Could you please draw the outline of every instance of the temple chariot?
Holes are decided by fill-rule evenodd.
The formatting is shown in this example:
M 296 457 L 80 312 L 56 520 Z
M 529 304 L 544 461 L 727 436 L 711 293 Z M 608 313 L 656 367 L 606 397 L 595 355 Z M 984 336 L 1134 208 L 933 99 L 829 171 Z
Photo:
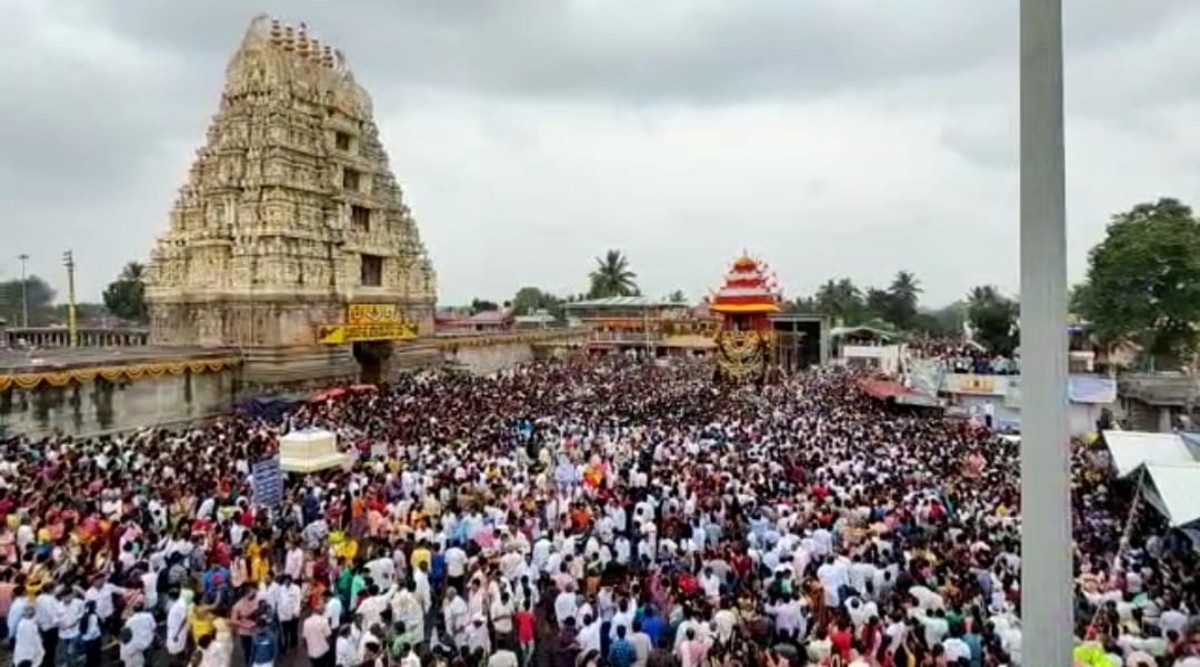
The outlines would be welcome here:
M 782 299 L 774 280 L 768 276 L 766 263 L 744 255 L 733 262 L 731 269 L 725 276 L 722 287 L 711 296 L 708 308 L 719 320 L 715 337 L 716 349 L 717 377 L 726 381 L 740 383 L 756 382 L 761 383 L 768 381 L 774 367 L 776 346 L 771 316 L 780 312 Z

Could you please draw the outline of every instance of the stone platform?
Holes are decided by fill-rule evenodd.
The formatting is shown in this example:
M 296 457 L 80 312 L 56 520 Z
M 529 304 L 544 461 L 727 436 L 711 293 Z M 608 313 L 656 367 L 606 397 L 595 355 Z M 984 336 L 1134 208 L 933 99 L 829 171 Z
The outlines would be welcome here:
M 238 400 L 254 395 L 279 394 L 302 397 L 331 386 L 360 382 L 360 369 L 348 346 L 280 348 L 221 348 L 135 346 L 114 348 L 58 348 L 31 353 L 0 349 L 0 429 L 37 437 L 59 433 L 82 436 L 154 426 L 176 425 L 230 412 Z M 582 345 L 588 333 L 585 328 L 446 334 L 396 343 L 385 370 L 384 380 L 404 371 L 449 363 L 474 373 L 487 374 L 550 355 L 554 350 Z
M 236 350 L 139 346 L 113 349 L 71 348 L 34 352 L 0 351 L 0 426 L 9 432 L 37 436 L 61 433 L 84 435 L 192 421 L 229 411 L 237 398 L 242 360 Z

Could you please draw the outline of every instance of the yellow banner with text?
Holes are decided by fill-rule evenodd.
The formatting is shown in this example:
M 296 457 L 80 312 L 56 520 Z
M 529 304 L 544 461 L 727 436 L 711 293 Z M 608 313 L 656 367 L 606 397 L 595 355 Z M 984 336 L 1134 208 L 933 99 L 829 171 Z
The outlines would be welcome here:
M 357 303 L 347 305 L 345 323 L 319 325 L 317 332 L 317 343 L 325 345 L 337 345 L 358 342 L 414 339 L 418 337 L 418 328 L 416 324 L 408 320 L 397 304 L 375 303 Z

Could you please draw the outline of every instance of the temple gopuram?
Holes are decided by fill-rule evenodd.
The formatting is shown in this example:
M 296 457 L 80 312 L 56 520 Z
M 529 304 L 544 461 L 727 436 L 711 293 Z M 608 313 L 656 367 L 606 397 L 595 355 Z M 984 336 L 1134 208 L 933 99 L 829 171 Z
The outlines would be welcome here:
M 744 255 L 735 260 L 720 289 L 713 294 L 708 305 L 708 310 L 719 316 L 720 320 L 715 338 L 716 346 L 715 356 L 720 377 L 734 382 L 764 382 L 776 359 L 776 344 L 772 316 L 780 312 L 782 299 L 774 283 L 767 275 L 764 263 Z
M 374 382 L 385 377 L 391 367 L 435 361 L 438 351 L 423 340 L 432 333 L 437 280 L 414 218 L 390 169 L 373 115 L 371 97 L 355 80 L 342 54 L 310 35 L 303 23 L 295 27 L 259 16 L 251 24 L 227 68 L 221 102 L 170 215 L 169 228 L 152 253 L 147 282 L 151 345 L 237 348 L 244 352 L 243 382 L 249 386 L 318 385 L 340 380 Z
M 147 274 L 150 329 L 65 326 L 0 327 L 0 433 L 86 435 L 193 423 L 260 400 L 305 400 L 330 386 L 384 381 L 406 369 L 446 363 L 472 372 L 489 373 L 582 344 L 588 332 L 582 328 L 472 330 L 444 332 L 435 331 L 436 276 L 413 216 L 390 169 L 373 115 L 371 97 L 355 80 L 342 54 L 307 31 L 261 16 L 252 21 L 228 65 L 220 104 L 170 213 L 167 230 L 154 247 Z

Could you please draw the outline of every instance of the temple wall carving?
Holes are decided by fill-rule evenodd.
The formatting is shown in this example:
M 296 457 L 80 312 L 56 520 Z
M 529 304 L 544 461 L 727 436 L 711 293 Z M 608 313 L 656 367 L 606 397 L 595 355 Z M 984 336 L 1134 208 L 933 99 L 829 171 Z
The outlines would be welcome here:
M 284 346 L 313 344 L 317 325 L 340 321 L 346 303 L 367 293 L 373 301 L 398 303 L 416 320 L 431 319 L 436 295 L 436 276 L 415 222 L 390 167 L 373 118 L 370 96 L 355 80 L 340 53 L 310 37 L 304 25 L 294 28 L 261 17 L 253 21 L 227 68 L 221 101 L 170 213 L 168 227 L 153 251 L 147 279 L 153 342 L 179 345 Z M 363 285 L 362 255 L 382 258 L 382 275 L 378 285 Z M 361 218 L 352 221 L 353 206 L 367 209 L 365 230 Z

